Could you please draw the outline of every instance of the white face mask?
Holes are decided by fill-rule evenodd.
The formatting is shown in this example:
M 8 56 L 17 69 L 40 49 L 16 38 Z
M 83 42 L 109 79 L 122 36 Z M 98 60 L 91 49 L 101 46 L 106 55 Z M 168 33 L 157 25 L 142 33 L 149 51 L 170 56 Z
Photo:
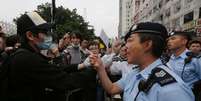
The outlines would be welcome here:
M 79 48 L 80 45 L 78 44 L 73 44 L 71 45 L 75 48 Z

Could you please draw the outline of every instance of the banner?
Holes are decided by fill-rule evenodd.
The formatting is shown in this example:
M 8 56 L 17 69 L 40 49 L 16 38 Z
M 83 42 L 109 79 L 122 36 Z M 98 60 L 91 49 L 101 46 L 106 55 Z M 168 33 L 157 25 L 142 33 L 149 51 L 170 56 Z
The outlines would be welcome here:
M 106 34 L 104 30 L 102 28 L 100 35 L 101 40 L 103 41 L 107 48 L 108 48 L 109 42 L 109 38 Z

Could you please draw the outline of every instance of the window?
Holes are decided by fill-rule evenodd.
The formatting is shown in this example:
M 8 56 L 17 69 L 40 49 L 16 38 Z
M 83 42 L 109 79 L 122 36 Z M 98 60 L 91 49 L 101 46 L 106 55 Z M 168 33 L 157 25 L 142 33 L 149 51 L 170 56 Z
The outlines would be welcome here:
M 152 15 L 152 10 L 147 14 L 150 16 Z
M 180 11 L 181 7 L 181 1 L 179 0 L 179 1 L 175 3 L 174 9 L 174 13 L 176 13 Z
M 175 25 L 178 26 L 180 26 L 180 18 L 176 19 Z
M 159 2 L 158 8 L 159 6 L 159 9 L 162 8 L 163 2 L 162 0 Z
M 169 1 L 170 0 L 166 0 L 165 3 L 168 3 Z
M 168 18 L 170 15 L 170 8 L 168 8 L 165 13 L 165 14 Z
M 156 5 L 153 9 L 153 13 L 157 12 L 158 10 L 157 6 Z
M 199 18 L 201 18 L 201 8 L 200 6 L 199 13 Z
M 186 0 L 186 3 L 189 3 L 193 1 L 194 0 Z
M 174 19 L 173 22 L 173 27 L 176 28 L 180 26 L 180 18 L 176 18 L 178 19 Z
M 186 23 L 193 20 L 194 16 L 194 12 L 193 11 L 185 15 L 184 16 L 184 23 Z
M 163 21 L 163 15 L 160 15 L 160 20 Z

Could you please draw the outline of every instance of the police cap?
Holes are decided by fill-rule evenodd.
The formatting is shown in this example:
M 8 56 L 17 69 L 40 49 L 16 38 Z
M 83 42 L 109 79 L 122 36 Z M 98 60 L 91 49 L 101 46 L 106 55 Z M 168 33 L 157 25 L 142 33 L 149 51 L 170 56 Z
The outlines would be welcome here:
M 125 41 L 129 38 L 131 34 L 140 33 L 150 34 L 157 35 L 161 36 L 164 40 L 168 37 L 168 33 L 165 27 L 165 26 L 162 25 L 162 24 L 151 22 L 143 22 L 141 23 L 135 24 L 131 27 L 129 31 L 126 35 L 125 37 Z
M 176 35 L 178 35 L 186 37 L 187 40 L 191 40 L 194 35 L 194 33 L 193 32 L 181 31 L 172 31 L 169 35 L 170 37 Z

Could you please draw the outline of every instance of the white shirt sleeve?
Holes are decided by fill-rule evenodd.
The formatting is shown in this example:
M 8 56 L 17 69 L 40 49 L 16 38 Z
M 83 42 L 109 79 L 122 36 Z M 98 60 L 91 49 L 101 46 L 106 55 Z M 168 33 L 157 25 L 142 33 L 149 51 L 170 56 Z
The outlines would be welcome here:
M 121 75 L 122 74 L 122 70 L 120 69 L 125 68 L 121 66 L 121 62 L 119 61 L 117 62 L 112 62 L 112 64 L 109 68 L 111 74 L 114 75 Z
M 110 66 L 112 63 L 112 59 L 114 55 L 115 57 L 115 53 L 111 53 L 113 54 L 105 55 L 101 58 L 101 59 L 103 63 L 106 67 Z

